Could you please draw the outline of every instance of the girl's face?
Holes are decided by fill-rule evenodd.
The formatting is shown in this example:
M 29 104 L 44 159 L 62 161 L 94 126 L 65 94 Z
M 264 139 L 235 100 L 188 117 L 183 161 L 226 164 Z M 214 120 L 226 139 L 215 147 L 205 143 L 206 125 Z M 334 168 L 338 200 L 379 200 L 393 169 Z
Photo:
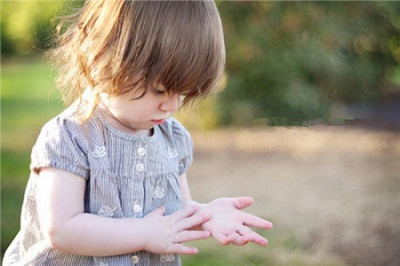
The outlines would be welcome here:
M 177 94 L 170 94 L 166 92 L 165 88 L 161 87 L 148 88 L 146 92 L 141 98 L 142 92 L 141 90 L 132 90 L 129 92 L 118 96 L 110 97 L 106 93 L 101 94 L 101 99 L 100 108 L 105 112 L 107 121 L 116 128 L 129 133 L 139 133 L 148 134 L 150 129 L 151 129 L 156 125 L 163 124 L 165 120 L 173 115 L 180 107 L 183 99 L 181 95 Z

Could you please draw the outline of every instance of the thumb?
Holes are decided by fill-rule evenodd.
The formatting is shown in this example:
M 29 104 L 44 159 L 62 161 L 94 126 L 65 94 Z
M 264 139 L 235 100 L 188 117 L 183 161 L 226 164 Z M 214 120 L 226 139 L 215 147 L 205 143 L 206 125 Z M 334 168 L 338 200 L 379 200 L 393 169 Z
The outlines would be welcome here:
M 249 197 L 236 197 L 238 198 L 233 198 L 233 203 L 235 208 L 240 209 L 246 208 L 247 207 L 253 204 L 253 198 Z
M 151 214 L 157 214 L 162 216 L 164 215 L 166 211 L 166 207 L 164 206 L 161 207 L 156 209 L 151 212 Z

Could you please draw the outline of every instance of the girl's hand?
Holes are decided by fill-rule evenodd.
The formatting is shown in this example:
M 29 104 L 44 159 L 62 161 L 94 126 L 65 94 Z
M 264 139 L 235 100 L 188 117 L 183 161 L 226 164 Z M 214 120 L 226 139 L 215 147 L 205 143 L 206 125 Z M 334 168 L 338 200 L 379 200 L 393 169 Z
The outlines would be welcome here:
M 217 199 L 207 204 L 203 205 L 202 209 L 199 213 L 205 212 L 211 214 L 212 218 L 203 224 L 202 228 L 211 232 L 211 234 L 220 244 L 227 245 L 231 243 L 239 246 L 247 244 L 249 241 L 265 247 L 269 243 L 266 239 L 249 228 L 252 227 L 266 229 L 272 229 L 272 223 L 253 215 L 241 211 L 241 209 L 248 207 L 253 203 L 253 199 L 249 197 L 238 197 L 236 198 L 223 198 Z
M 199 206 L 192 206 L 180 210 L 168 216 L 164 216 L 165 212 L 165 208 L 163 207 L 155 210 L 147 215 L 143 219 L 144 245 L 143 249 L 154 253 L 163 254 L 173 253 L 182 254 L 195 254 L 199 251 L 197 248 L 185 246 L 181 243 L 207 238 L 210 236 L 210 232 L 206 231 L 200 231 L 190 230 L 192 227 L 197 227 L 207 221 L 212 217 L 205 212 L 201 213 L 197 212 L 199 210 Z

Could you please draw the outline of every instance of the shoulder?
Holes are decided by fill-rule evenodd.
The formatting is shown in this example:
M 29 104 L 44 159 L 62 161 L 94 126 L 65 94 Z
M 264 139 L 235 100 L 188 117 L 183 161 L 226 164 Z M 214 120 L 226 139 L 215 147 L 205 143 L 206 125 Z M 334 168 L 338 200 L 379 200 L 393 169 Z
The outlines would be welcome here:
M 60 135 L 67 134 L 71 136 L 78 135 L 82 134 L 83 130 L 83 124 L 79 123 L 79 121 L 70 113 L 68 109 L 67 110 L 55 117 L 50 120 L 42 127 L 41 131 L 41 135 L 48 135 L 48 137 Z
M 86 130 L 88 122 L 80 123 L 70 110 L 71 109 L 67 109 L 57 116 L 48 121 L 42 128 L 37 141 L 36 146 L 41 144 L 44 145 L 50 145 L 57 146 L 62 145 L 66 143 L 75 143 L 77 148 L 79 147 L 84 150 L 87 148 L 86 139 L 87 138 L 86 133 L 89 130 Z
M 37 173 L 44 167 L 51 167 L 65 170 L 81 177 L 88 178 L 89 168 L 88 160 L 87 158 L 89 149 L 88 144 L 86 124 L 85 123 L 81 123 L 67 110 L 50 120 L 44 125 L 34 146 L 33 147 L 31 155 L 31 170 Z
M 168 119 L 167 119 L 164 124 L 160 126 L 161 130 L 165 132 L 167 132 L 175 139 L 186 139 L 191 140 L 191 136 L 188 130 L 176 119 L 172 117 Z
M 193 144 L 192 139 L 190 133 L 186 129 L 177 119 L 173 118 L 168 118 L 164 124 L 160 126 L 161 130 L 164 135 L 168 135 L 169 142 L 173 142 L 174 149 L 177 153 L 179 162 L 179 175 L 183 174 L 192 163 L 193 159 Z

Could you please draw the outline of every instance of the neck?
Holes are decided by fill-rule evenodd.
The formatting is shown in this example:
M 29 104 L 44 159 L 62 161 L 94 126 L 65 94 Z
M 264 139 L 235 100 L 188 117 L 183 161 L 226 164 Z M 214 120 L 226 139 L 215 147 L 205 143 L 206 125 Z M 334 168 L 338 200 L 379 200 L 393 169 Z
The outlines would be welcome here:
M 116 116 L 111 113 L 104 102 L 105 101 L 101 101 L 99 104 L 99 111 L 102 115 L 105 120 L 112 126 L 117 129 L 123 132 L 131 134 L 147 136 L 151 136 L 153 133 L 153 129 L 147 130 L 133 129 L 135 128 L 130 127 L 117 118 Z

